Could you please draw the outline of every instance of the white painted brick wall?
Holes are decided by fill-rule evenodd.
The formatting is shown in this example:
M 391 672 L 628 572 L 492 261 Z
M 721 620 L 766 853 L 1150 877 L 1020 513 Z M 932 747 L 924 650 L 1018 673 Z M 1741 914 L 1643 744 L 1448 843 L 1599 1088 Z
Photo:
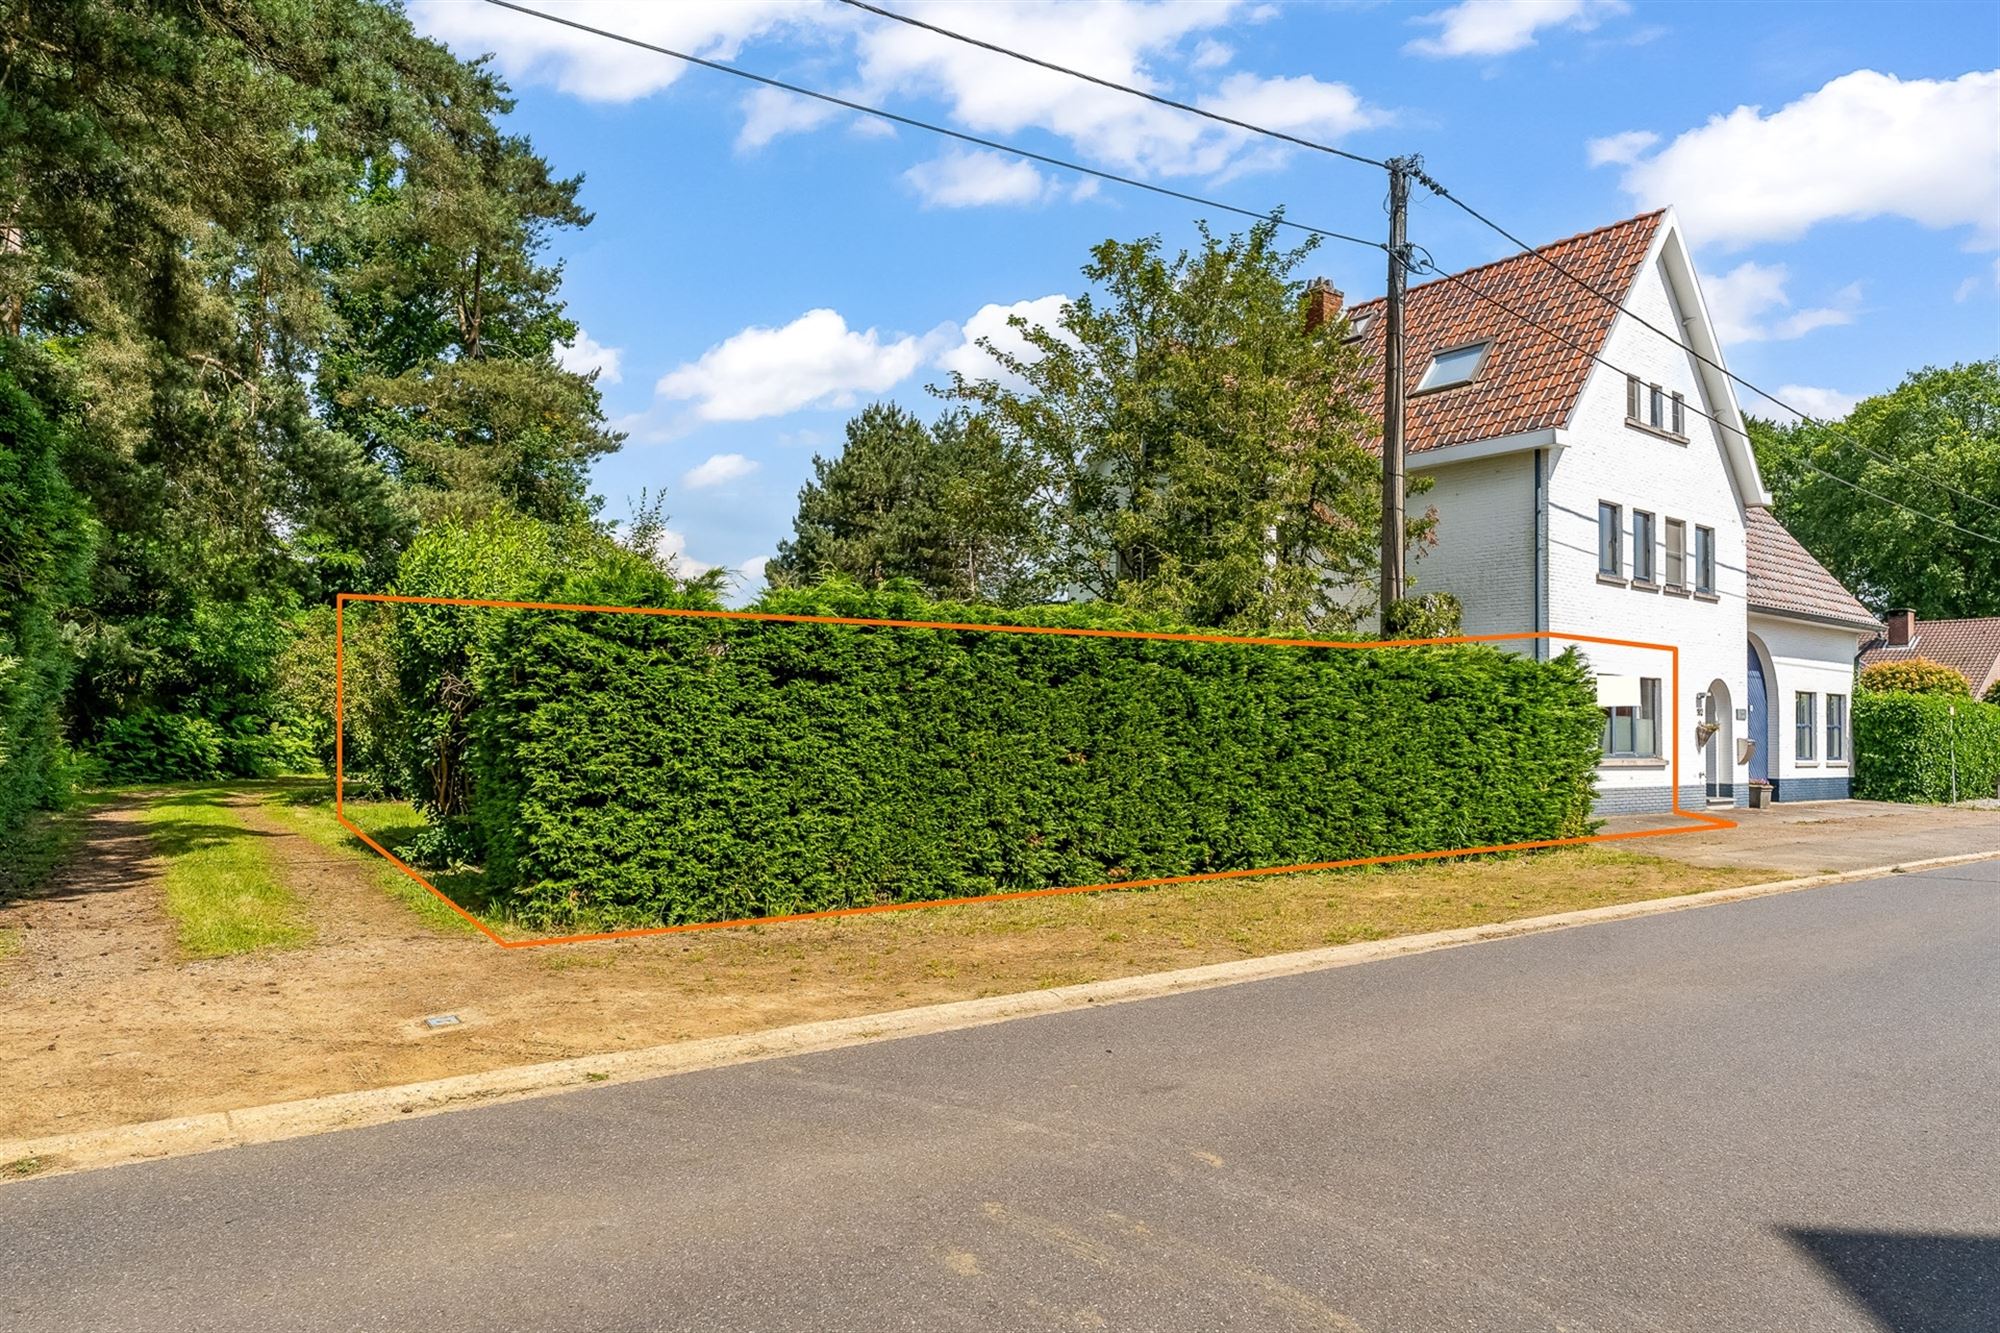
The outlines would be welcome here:
M 1664 751 L 1678 754 L 1682 786 L 1703 782 L 1703 754 L 1695 739 L 1697 697 L 1718 681 L 1728 700 L 1721 746 L 1725 778 L 1738 787 L 1747 782 L 1747 766 L 1735 763 L 1736 709 L 1747 706 L 1745 530 L 1739 496 L 1713 423 L 1688 412 L 1685 445 L 1627 426 L 1625 376 L 1600 364 L 1593 370 L 1568 426 L 1566 446 L 1554 455 L 1549 471 L 1549 626 L 1554 630 L 1677 645 L 1680 650 L 1678 695 L 1668 653 L 1643 649 L 1582 644 L 1596 672 L 1661 679 Z M 1665 522 L 1673 517 L 1687 522 L 1688 583 L 1692 585 L 1696 525 L 1715 529 L 1716 601 L 1601 583 L 1598 578 L 1598 502 L 1622 505 L 1627 575 L 1631 569 L 1631 515 L 1635 508 L 1655 514 L 1655 576 L 1665 578 Z M 1625 316 L 1619 316 L 1602 353 L 1607 362 L 1684 395 L 1689 405 L 1713 412 L 1689 352 Z M 1626 304 L 1653 324 L 1669 331 L 1682 326 L 1662 272 L 1655 265 L 1641 274 Z M 1611 766 L 1601 772 L 1600 792 L 1667 786 L 1667 769 Z
M 1534 628 L 1533 574 L 1535 525 L 1532 454 L 1516 454 L 1449 465 L 1420 472 L 1436 480 L 1432 491 L 1409 502 L 1437 510 L 1437 544 L 1411 565 L 1409 592 L 1447 591 L 1459 598 L 1464 608 L 1463 630 L 1469 634 L 1514 633 Z
M 1776 760 L 1770 774 L 1782 784 L 1786 778 L 1820 779 L 1849 777 L 1852 757 L 1851 712 L 1854 677 L 1852 659 L 1862 636 L 1833 627 L 1820 627 L 1752 613 L 1747 630 L 1763 645 L 1768 660 L 1767 683 Z M 1847 695 L 1850 709 L 1848 763 L 1829 763 L 1825 757 L 1826 694 Z M 1814 760 L 1801 762 L 1796 752 L 1795 695 L 1801 691 L 1816 694 Z

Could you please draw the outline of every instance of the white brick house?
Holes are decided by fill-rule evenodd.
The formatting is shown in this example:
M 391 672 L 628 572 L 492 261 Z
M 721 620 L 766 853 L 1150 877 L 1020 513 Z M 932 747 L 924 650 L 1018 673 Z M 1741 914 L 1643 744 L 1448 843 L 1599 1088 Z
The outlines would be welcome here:
M 1673 760 L 1678 756 L 1681 806 L 1746 803 L 1751 781 L 1770 781 L 1779 800 L 1846 797 L 1852 750 L 1847 723 L 1856 648 L 1881 625 L 1773 519 L 1729 379 L 1697 358 L 1723 363 L 1685 242 L 1670 210 L 1644 215 L 1547 246 L 1541 251 L 1673 338 L 1614 308 L 1541 259 L 1526 254 L 1411 288 L 1406 308 L 1409 472 L 1432 479 L 1438 543 L 1412 565 L 1411 591 L 1447 590 L 1462 600 L 1466 634 L 1550 631 L 1674 645 L 1678 650 L 1678 692 L 1667 652 L 1580 643 L 1600 681 L 1607 747 L 1598 781 L 1600 814 L 1665 810 L 1672 804 Z M 1380 301 L 1351 311 L 1357 335 L 1381 365 Z M 1466 289 L 1468 284 L 1547 328 L 1543 331 Z M 1533 650 L 1561 652 L 1560 637 Z

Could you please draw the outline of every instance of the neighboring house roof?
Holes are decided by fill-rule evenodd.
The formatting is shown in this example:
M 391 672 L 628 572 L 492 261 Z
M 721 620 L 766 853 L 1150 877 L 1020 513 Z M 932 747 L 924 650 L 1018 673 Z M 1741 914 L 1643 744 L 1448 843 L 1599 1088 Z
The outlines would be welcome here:
M 1614 307 L 1535 254 L 1524 253 L 1460 273 L 1467 286 L 1441 278 L 1409 289 L 1405 306 L 1406 451 L 1412 455 L 1452 445 L 1565 426 L 1618 312 Z M 1538 252 L 1601 291 L 1624 298 L 1649 253 L 1665 213 L 1662 209 L 1543 246 Z M 1417 392 L 1417 384 L 1436 353 L 1489 340 L 1492 344 L 1475 378 L 1467 384 L 1426 393 Z M 1348 314 L 1361 330 L 1360 344 L 1377 382 L 1368 405 L 1372 418 L 1380 421 L 1384 402 L 1378 374 L 1384 358 L 1383 300 L 1357 304 Z M 1551 331 L 1536 328 L 1494 302 L 1502 303 Z
M 1747 602 L 1753 611 L 1832 623 L 1860 630 L 1881 630 L 1881 623 L 1766 510 L 1754 508 L 1746 510 Z
M 1861 655 L 1863 666 L 1921 658 L 1954 668 L 1967 678 L 1975 697 L 1980 697 L 2000 675 L 2000 617 L 1946 620 L 1917 620 L 1910 644 L 1892 647 L 1881 637 L 1865 645 Z

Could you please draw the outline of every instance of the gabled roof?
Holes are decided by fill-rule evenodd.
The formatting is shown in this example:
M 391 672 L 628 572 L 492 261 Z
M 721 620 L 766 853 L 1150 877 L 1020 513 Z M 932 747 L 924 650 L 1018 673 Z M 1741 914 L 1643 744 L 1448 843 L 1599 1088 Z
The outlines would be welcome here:
M 1880 622 L 1765 509 L 1753 508 L 1746 511 L 1747 602 L 1752 611 L 1832 623 L 1860 630 L 1881 630 Z
M 1922 658 L 1954 668 L 1967 678 L 1975 697 L 1982 697 L 1986 689 L 2000 676 L 2000 617 L 1944 620 L 1916 620 L 1912 642 L 1906 646 L 1891 647 L 1880 637 L 1863 647 L 1862 660 L 1865 665 Z
M 1409 288 L 1405 305 L 1406 450 L 1412 455 L 1452 445 L 1565 426 L 1618 312 L 1613 306 L 1533 254 L 1524 253 L 1457 274 L 1489 300 L 1446 278 Z M 1541 247 L 1539 252 L 1600 290 L 1624 299 L 1650 251 L 1665 211 L 1651 212 Z M 1465 385 L 1419 394 L 1415 387 L 1436 353 L 1487 340 L 1492 344 L 1476 377 Z M 1379 382 L 1384 353 L 1383 300 L 1354 306 L 1349 315 L 1362 330 L 1359 341 L 1377 382 L 1368 408 L 1379 422 L 1384 399 Z M 1497 301 L 1551 330 L 1546 333 L 1503 309 Z

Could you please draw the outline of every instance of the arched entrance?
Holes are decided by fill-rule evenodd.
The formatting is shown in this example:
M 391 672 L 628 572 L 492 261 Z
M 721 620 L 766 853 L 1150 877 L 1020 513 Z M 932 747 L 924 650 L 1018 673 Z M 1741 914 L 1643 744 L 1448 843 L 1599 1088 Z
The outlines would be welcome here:
M 1734 803 L 1734 770 L 1735 758 L 1732 702 L 1728 686 L 1721 678 L 1712 681 L 1704 695 L 1701 721 L 1708 735 L 1703 749 L 1706 796 L 1709 801 Z
M 1749 762 L 1749 778 L 1754 783 L 1769 783 L 1775 751 L 1770 729 L 1769 703 L 1771 680 L 1766 664 L 1768 660 L 1761 643 L 1752 634 L 1747 645 L 1747 679 L 1748 685 L 1746 737 L 1755 744 Z

